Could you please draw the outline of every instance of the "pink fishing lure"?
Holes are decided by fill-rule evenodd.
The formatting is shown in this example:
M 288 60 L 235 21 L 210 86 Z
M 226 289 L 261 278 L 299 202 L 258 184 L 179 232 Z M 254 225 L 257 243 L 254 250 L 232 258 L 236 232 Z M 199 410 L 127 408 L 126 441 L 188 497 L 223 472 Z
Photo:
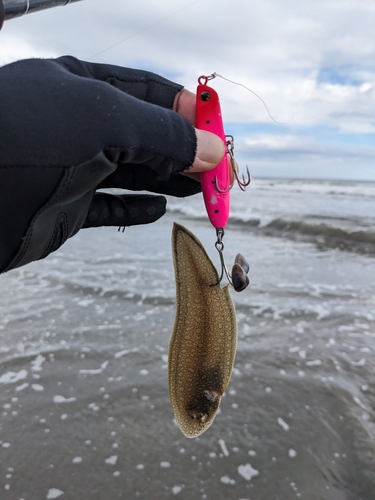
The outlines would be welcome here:
M 231 180 L 230 175 L 231 165 L 231 161 L 228 150 L 221 111 L 219 97 L 216 91 L 207 85 L 208 77 L 199 77 L 196 95 L 196 128 L 207 131 L 215 134 L 221 138 L 226 146 L 226 151 L 222 160 L 214 169 L 200 174 L 203 195 L 207 213 L 212 224 L 216 228 L 225 228 L 229 217 L 230 203 L 230 194 Z

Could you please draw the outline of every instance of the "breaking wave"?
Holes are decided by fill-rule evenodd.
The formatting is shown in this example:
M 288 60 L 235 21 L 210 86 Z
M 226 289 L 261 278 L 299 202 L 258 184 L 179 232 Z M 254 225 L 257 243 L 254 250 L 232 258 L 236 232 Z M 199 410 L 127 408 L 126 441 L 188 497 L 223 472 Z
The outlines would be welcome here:
M 261 227 L 260 220 L 255 219 L 246 222 L 238 220 L 232 221 L 237 226 L 251 230 L 255 228 L 264 234 L 273 236 L 290 238 L 313 242 L 321 249 L 330 248 L 336 248 L 341 250 L 366 254 L 375 254 L 375 232 L 362 230 L 350 231 L 323 223 L 315 224 L 307 223 L 303 221 L 290 221 L 280 218 L 278 218 Z

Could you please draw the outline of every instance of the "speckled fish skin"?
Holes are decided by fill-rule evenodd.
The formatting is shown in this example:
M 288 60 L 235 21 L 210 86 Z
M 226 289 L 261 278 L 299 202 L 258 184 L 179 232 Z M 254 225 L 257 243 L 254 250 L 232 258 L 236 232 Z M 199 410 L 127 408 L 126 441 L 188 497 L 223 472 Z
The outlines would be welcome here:
M 221 398 L 230 381 L 237 347 L 237 326 L 235 310 L 227 285 L 221 289 L 217 272 L 200 241 L 187 228 L 175 223 L 172 234 L 172 245 L 176 284 L 176 314 L 174 327 L 169 346 L 168 366 L 170 399 L 177 423 L 184 435 L 189 438 L 197 437 L 209 428 L 214 419 L 220 404 Z

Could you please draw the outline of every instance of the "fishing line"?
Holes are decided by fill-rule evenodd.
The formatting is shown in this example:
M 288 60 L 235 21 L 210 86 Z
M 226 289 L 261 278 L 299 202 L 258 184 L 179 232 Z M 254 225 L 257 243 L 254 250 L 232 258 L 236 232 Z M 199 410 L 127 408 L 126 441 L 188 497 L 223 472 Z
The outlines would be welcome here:
M 138 35 L 159 24 L 172 17 L 189 8 L 193 5 L 201 1 L 202 0 L 194 0 L 194 1 L 175 11 L 152 23 L 146 26 L 140 30 L 119 41 L 89 57 L 88 60 L 90 60 L 104 53 Z M 272 115 L 265 101 L 254 91 L 249 88 L 243 84 L 229 79 L 215 72 L 213 75 L 231 83 L 238 86 L 242 87 L 246 90 L 250 92 L 258 98 L 263 104 L 271 120 L 277 124 L 281 125 L 285 125 L 290 123 L 294 118 L 294 114 L 292 110 L 292 117 L 288 121 L 282 122 L 275 119 Z
M 193 5 L 201 1 L 202 0 L 195 0 L 190 3 L 176 11 L 148 25 L 142 29 L 123 39 L 110 46 L 103 50 L 95 54 L 88 58 L 89 60 L 115 47 L 136 36 L 141 33 L 142 33 L 155 26 L 170 18 L 187 9 Z
M 269 116 L 276 124 L 285 125 L 290 123 L 294 118 L 294 114 L 292 111 L 292 116 L 288 121 L 282 122 L 279 121 L 274 118 L 270 112 L 268 107 L 265 101 L 255 92 L 246 86 L 244 84 L 233 81 L 215 72 L 212 74 L 216 77 L 222 78 L 224 80 L 235 85 L 243 87 L 245 89 L 250 92 L 258 98 L 263 104 L 264 105 Z

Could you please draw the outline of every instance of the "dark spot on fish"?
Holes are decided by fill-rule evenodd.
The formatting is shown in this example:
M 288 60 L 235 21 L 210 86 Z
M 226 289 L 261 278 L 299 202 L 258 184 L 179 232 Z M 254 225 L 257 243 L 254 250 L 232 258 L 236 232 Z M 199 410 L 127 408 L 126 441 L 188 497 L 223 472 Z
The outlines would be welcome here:
M 188 414 L 193 420 L 197 420 L 202 423 L 207 422 L 216 412 L 219 406 L 221 396 L 223 392 L 223 376 L 222 371 L 218 368 L 210 368 L 205 370 L 201 369 L 197 374 L 194 385 L 194 394 L 190 401 L 186 406 L 186 410 Z

